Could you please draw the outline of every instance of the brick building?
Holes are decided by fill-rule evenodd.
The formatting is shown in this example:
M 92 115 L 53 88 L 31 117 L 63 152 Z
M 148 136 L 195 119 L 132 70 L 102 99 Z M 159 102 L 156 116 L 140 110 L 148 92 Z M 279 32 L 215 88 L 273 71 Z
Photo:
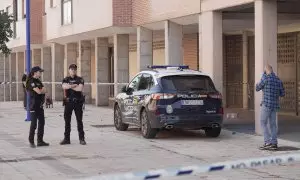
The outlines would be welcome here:
M 261 98 L 261 93 L 254 93 L 254 84 L 260 80 L 264 64 L 270 63 L 284 82 L 286 90 L 286 97 L 281 100 L 282 112 L 297 115 L 300 110 L 298 90 L 300 85 L 300 14 L 300 2 L 295 0 L 167 0 L 68 0 L 31 0 L 31 12 L 32 64 L 42 66 L 45 70 L 43 77 L 51 96 L 56 100 L 62 100 L 62 90 L 59 83 L 67 73 L 67 68 L 70 63 L 77 63 L 79 67 L 79 74 L 83 76 L 86 82 L 85 91 L 88 102 L 97 105 L 108 105 L 122 85 L 117 83 L 127 83 L 139 71 L 145 69 L 147 65 L 156 64 L 186 64 L 193 68 L 210 74 L 217 87 L 223 94 L 226 107 L 255 110 L 255 121 L 259 122 L 259 105 Z M 15 16 L 16 21 L 13 25 L 14 31 L 14 37 L 8 44 L 13 51 L 9 57 L 0 56 L 0 81 L 17 83 L 1 85 L 0 101 L 9 101 L 22 100 L 21 74 L 25 71 L 25 47 L 26 43 L 25 28 L 26 11 L 25 0 L 1 0 L 0 9 L 7 11 Z M 260 131 L 258 122 L 255 130 Z

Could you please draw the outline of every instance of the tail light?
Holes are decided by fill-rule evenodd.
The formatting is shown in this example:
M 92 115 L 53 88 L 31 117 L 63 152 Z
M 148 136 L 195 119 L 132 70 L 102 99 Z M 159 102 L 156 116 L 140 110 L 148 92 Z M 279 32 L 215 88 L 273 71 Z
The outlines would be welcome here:
M 177 95 L 173 94 L 161 93 L 155 93 L 157 94 L 152 94 L 151 98 L 152 96 L 152 99 L 156 100 L 163 99 L 171 99 L 175 97 Z
M 222 99 L 222 95 L 220 94 L 210 94 L 209 97 L 215 99 Z

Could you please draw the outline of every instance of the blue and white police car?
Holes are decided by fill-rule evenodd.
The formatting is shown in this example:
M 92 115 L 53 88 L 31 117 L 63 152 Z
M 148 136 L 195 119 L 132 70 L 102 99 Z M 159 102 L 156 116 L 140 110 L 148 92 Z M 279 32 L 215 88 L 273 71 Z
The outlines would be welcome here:
M 122 131 L 126 131 L 130 125 L 139 126 L 144 138 L 154 138 L 160 130 L 177 128 L 193 130 L 204 130 L 206 135 L 210 137 L 217 137 L 220 135 L 223 119 L 223 115 L 222 98 L 221 93 L 217 91 L 210 77 L 202 72 L 189 69 L 189 66 L 148 66 L 149 70 L 142 71 L 135 76 L 128 85 L 124 86 L 121 92 L 116 97 L 114 108 L 114 124 L 117 130 Z

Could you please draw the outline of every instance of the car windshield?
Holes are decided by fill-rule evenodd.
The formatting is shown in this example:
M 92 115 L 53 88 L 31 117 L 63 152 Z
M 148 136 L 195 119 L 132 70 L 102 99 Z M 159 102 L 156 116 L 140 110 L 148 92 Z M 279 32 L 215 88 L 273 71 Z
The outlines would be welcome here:
M 162 78 L 161 81 L 162 88 L 169 91 L 199 91 L 212 92 L 216 92 L 215 86 L 214 85 L 210 77 L 201 75 L 175 75 L 173 76 L 167 76 Z

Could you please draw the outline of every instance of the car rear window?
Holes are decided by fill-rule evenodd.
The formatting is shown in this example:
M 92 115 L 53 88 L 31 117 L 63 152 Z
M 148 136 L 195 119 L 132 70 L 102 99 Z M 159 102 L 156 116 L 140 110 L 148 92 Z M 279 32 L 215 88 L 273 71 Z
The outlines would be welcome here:
M 216 90 L 214 85 L 210 77 L 201 75 L 176 75 L 174 76 L 167 76 L 162 78 L 161 81 L 161 82 L 163 89 L 170 91 L 202 91 L 215 92 Z

